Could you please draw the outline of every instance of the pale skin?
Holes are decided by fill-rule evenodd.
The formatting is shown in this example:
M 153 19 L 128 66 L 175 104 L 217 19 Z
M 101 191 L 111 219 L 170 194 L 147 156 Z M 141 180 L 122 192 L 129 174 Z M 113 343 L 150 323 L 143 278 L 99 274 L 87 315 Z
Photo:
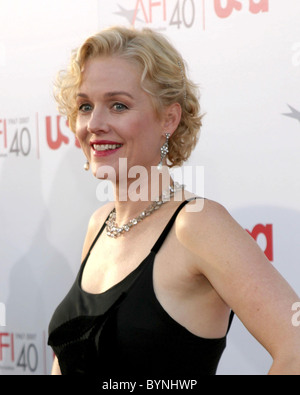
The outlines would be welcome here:
M 257 244 L 241 226 L 234 220 L 223 206 L 211 200 L 205 200 L 197 212 L 191 212 L 188 208 L 193 202 L 181 211 L 169 235 L 156 257 L 153 276 L 154 287 L 157 299 L 171 317 L 195 335 L 206 338 L 222 338 L 226 333 L 231 308 L 252 335 L 263 345 L 274 359 L 269 374 L 300 374 L 300 331 L 291 324 L 292 305 L 300 299 L 268 260 Z M 127 157 L 129 166 L 142 165 L 150 172 L 150 167 L 157 165 L 160 159 L 159 148 L 164 143 L 166 131 L 171 134 L 176 130 L 181 116 L 181 106 L 176 103 L 164 109 L 159 119 L 155 114 L 149 95 L 140 86 L 140 71 L 135 65 L 119 58 L 98 58 L 88 62 L 85 68 L 83 81 L 78 99 L 79 112 L 77 119 L 76 134 L 83 151 L 90 163 L 93 174 L 97 177 L 97 170 L 104 165 L 110 165 L 118 172 L 118 158 Z M 81 286 L 87 292 L 95 294 L 103 292 L 122 280 L 143 261 L 180 203 L 177 199 L 173 199 L 159 210 L 130 231 L 126 236 L 116 239 L 108 238 L 104 232 L 95 245 L 84 269 Z M 118 224 L 122 224 L 135 217 L 150 204 L 150 195 L 148 202 L 118 201 L 119 186 L 118 177 L 115 186 L 116 201 L 99 208 L 91 218 L 83 248 L 82 259 L 86 256 L 88 249 L 112 208 L 116 208 Z M 89 143 L 95 138 L 113 141 L 123 144 L 119 151 L 107 157 L 95 157 Z M 59 364 L 55 358 L 52 374 L 60 374 Z M 107 95 L 112 92 L 124 92 L 116 95 Z M 193 195 L 186 191 L 185 198 Z

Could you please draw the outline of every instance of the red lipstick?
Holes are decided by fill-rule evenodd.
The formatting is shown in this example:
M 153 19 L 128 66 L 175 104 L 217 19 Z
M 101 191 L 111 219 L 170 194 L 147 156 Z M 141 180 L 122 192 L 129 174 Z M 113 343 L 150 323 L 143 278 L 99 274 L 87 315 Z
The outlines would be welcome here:
M 103 157 L 111 155 L 118 151 L 121 147 L 122 149 L 123 144 L 114 141 L 104 140 L 98 140 L 90 142 L 90 146 L 92 147 L 94 157 Z

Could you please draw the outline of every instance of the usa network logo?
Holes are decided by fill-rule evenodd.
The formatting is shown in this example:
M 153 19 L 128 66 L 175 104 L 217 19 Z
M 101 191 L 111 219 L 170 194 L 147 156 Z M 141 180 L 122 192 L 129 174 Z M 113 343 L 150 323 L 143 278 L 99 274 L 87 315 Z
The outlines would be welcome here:
M 206 15 L 213 13 L 217 17 L 222 19 L 230 17 L 238 12 L 244 11 L 254 15 L 269 12 L 269 0 L 177 0 L 129 0 L 121 2 L 120 0 L 116 4 L 118 10 L 111 12 L 115 15 L 121 16 L 126 22 L 135 27 L 139 24 L 158 27 L 161 29 L 167 29 L 168 27 L 185 28 L 191 28 L 195 24 L 201 27 L 205 30 L 206 26 Z

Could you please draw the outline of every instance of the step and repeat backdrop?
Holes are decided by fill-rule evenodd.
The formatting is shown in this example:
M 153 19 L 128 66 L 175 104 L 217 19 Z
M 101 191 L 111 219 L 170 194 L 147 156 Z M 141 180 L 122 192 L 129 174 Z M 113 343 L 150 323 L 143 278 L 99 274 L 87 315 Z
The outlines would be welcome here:
M 80 45 L 85 38 L 107 26 L 118 25 L 153 28 L 166 34 L 181 52 L 189 68 L 189 76 L 200 86 L 202 111 L 206 114 L 199 143 L 186 166 L 189 171 L 176 170 L 174 178 L 187 174 L 183 181 L 189 188 L 223 204 L 240 224 L 252 234 L 270 261 L 300 294 L 300 154 L 300 4 L 298 0 L 54 0 L 44 2 L 37 0 L 0 0 L 0 303 L 0 374 L 50 374 L 53 355 L 47 344 L 47 329 L 52 313 L 73 282 L 80 265 L 82 246 L 90 214 L 106 201 L 102 193 L 108 188 L 82 169 L 85 159 L 64 118 L 58 114 L 52 92 L 53 82 L 58 71 L 66 67 L 72 50 Z M 270 356 L 235 317 L 218 374 L 266 374 L 271 364 Z M 201 179 L 192 171 L 202 165 Z

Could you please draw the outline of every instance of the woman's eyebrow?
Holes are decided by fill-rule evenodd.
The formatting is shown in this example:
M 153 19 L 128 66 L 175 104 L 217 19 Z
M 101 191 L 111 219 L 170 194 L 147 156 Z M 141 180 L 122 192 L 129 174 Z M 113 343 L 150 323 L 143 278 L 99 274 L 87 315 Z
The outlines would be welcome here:
M 77 97 L 88 98 L 88 95 L 87 95 L 83 93 L 77 93 Z
M 108 92 L 104 94 L 104 97 L 111 97 L 124 95 L 129 97 L 129 98 L 133 99 L 133 96 L 129 93 L 125 91 L 111 91 L 113 92 Z
M 108 98 L 116 96 L 124 95 L 129 97 L 129 98 L 133 99 L 133 96 L 129 93 L 125 91 L 111 91 L 113 92 L 108 92 L 104 94 L 105 99 L 106 98 L 108 97 Z M 77 97 L 88 98 L 88 95 L 84 93 L 79 93 L 81 92 L 77 93 Z

